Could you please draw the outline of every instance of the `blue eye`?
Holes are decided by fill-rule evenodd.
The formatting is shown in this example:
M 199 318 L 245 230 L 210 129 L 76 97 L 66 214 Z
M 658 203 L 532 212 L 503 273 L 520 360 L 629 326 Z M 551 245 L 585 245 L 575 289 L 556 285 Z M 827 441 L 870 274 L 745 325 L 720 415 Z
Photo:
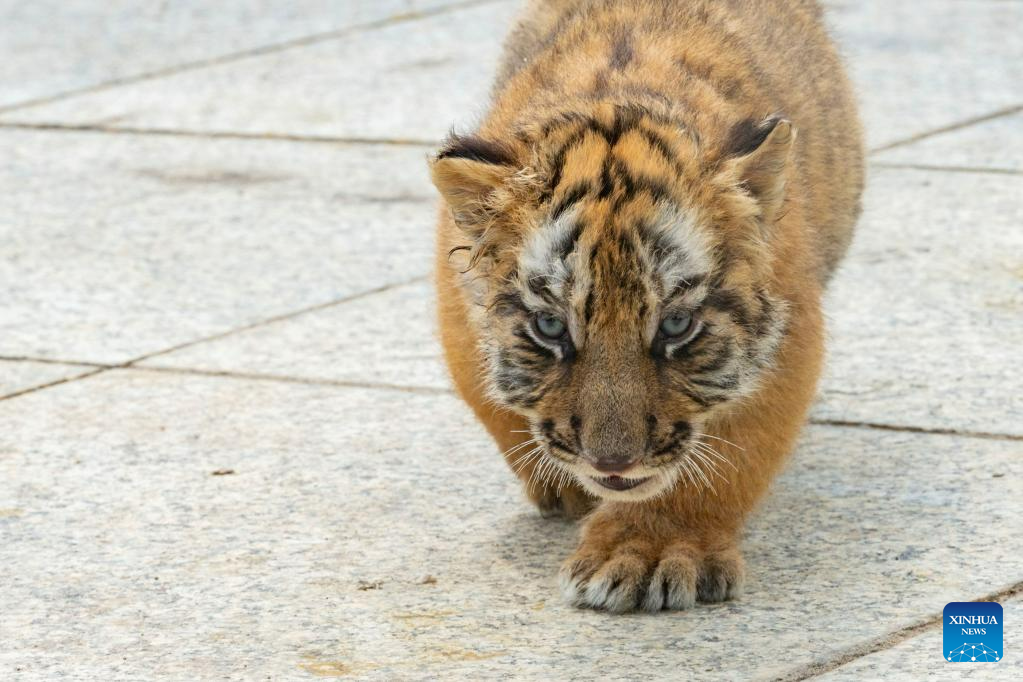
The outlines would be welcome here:
M 562 320 L 552 315 L 544 313 L 539 313 L 534 318 L 534 326 L 537 332 L 542 336 L 551 340 L 559 340 L 566 334 L 566 325 Z
M 667 339 L 673 340 L 677 340 L 688 335 L 693 331 L 695 324 L 692 315 L 685 313 L 675 313 L 662 320 L 659 329 L 660 333 Z

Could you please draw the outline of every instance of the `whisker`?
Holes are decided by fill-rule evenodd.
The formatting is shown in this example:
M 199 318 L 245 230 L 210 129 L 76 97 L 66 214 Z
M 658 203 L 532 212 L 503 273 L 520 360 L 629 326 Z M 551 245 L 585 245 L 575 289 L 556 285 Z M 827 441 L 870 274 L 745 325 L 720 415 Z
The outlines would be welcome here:
M 545 458 L 541 457 L 540 462 L 537 468 L 538 473 L 537 482 L 544 488 L 549 487 L 548 480 L 549 461 Z
M 709 488 L 713 488 L 713 486 L 703 469 L 698 463 L 697 461 L 690 456 L 687 456 L 687 460 L 692 464 L 703 485 Z
M 727 481 L 718 470 L 713 462 L 700 453 L 693 451 L 691 454 L 695 456 L 699 462 L 698 467 L 712 493 L 717 495 L 716 490 L 713 484 L 713 479 L 709 480 L 704 470 L 705 466 L 709 471 L 711 476 L 715 476 L 726 482 Z
M 738 470 L 734 463 L 729 459 L 716 450 L 708 444 L 697 440 L 692 443 L 692 447 L 701 451 L 719 461 L 726 464 L 736 471 Z
M 528 456 L 525 460 L 523 464 L 516 473 L 518 473 L 527 466 L 531 464 L 535 466 L 541 455 L 540 456 L 539 448 L 535 450 L 530 452 Z
M 695 457 L 702 465 L 704 464 L 708 466 L 713 472 L 717 473 L 718 471 L 715 462 L 707 456 L 707 454 L 695 448 L 691 448 L 688 452 L 688 456 Z
M 530 452 L 520 456 L 513 465 L 513 471 L 517 474 L 531 461 L 535 460 L 538 456 L 543 447 L 542 445 L 535 448 Z
M 515 462 L 512 468 L 513 472 L 517 475 L 521 472 L 528 463 L 530 459 L 528 456 L 524 456 Z
M 534 467 L 527 482 L 527 489 L 530 494 L 533 491 L 534 479 L 536 479 L 539 468 L 538 466 L 534 466 Z
M 501 455 L 507 457 L 511 455 L 515 452 L 537 442 L 537 439 L 534 438 L 517 444 L 512 446 Z
M 545 486 L 552 487 L 551 480 L 554 468 L 554 464 L 555 460 L 545 453 L 542 462 L 542 475 Z
M 523 454 L 519 454 L 515 459 L 516 464 L 524 458 L 535 452 L 536 448 L 534 446 L 533 450 L 532 450 L 527 453 Z M 509 456 L 514 453 L 507 453 L 506 456 Z M 528 444 L 531 445 L 533 444 Z
M 693 476 L 692 466 L 688 459 L 689 458 L 682 458 L 679 462 L 681 469 L 685 476 L 687 483 L 687 487 L 690 486 L 696 487 L 696 482 Z
M 544 472 L 543 470 L 546 463 L 544 457 L 539 457 L 534 468 L 534 474 L 536 477 L 536 483 L 543 487 L 544 484 Z
M 555 473 L 554 486 L 559 497 L 565 484 L 565 471 L 560 462 L 560 461 L 555 464 Z
M 745 448 L 725 439 L 715 436 L 708 434 L 704 433 L 699 436 L 702 438 L 710 438 L 714 440 L 720 441 L 725 443 L 740 450 L 740 451 L 745 452 Z

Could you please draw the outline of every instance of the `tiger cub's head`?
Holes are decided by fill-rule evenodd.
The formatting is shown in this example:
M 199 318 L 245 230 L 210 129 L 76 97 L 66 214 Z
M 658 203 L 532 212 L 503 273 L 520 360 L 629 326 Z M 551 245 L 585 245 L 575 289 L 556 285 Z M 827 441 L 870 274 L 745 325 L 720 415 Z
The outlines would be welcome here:
M 787 161 L 795 134 L 789 122 L 778 117 L 739 123 L 719 145 L 706 145 L 676 123 L 634 108 L 611 106 L 586 114 L 560 113 L 543 122 L 523 127 L 510 140 L 453 135 L 432 162 L 432 177 L 450 209 L 459 236 L 448 262 L 459 271 L 486 363 L 485 385 L 492 400 L 527 417 L 544 456 L 594 494 L 611 499 L 644 499 L 665 491 L 681 480 L 704 485 L 722 469 L 710 441 L 702 441 L 704 425 L 757 388 L 758 377 L 770 369 L 785 328 L 786 305 L 773 294 L 770 232 L 782 208 Z

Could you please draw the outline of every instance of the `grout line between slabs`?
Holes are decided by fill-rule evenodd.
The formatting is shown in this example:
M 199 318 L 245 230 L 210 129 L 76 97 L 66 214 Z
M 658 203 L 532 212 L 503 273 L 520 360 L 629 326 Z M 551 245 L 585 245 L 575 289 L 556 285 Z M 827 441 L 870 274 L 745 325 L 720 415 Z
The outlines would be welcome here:
M 0 362 L 34 362 L 57 365 L 94 367 L 97 371 L 60 380 L 5 396 L 0 396 L 1 400 L 109 370 L 133 370 L 297 384 L 454 395 L 455 391 L 449 388 L 395 384 L 366 381 L 324 379 L 232 370 L 221 370 L 161 365 L 136 365 L 144 359 L 156 357 L 190 345 L 194 345 L 304 314 L 312 309 L 305 309 L 233 330 L 212 337 L 198 340 L 121 363 L 107 364 L 88 361 L 59 360 L 26 356 L 0 356 Z M 955 429 L 947 429 L 888 424 L 879 422 L 810 418 L 806 424 L 844 428 L 855 428 L 927 435 L 939 435 L 1016 442 L 1023 441 L 1023 435 Z M 419 281 L 422 277 L 354 296 L 344 300 L 318 306 L 317 310 Z
M 56 359 L 19 355 L 15 356 L 9 355 L 0 355 L 0 361 L 5 362 L 18 362 L 44 364 L 66 366 L 81 366 L 97 368 L 113 368 L 115 364 L 90 361 L 82 361 L 62 359 Z
M 200 344 L 224 338 L 235 334 L 325 309 L 426 280 L 429 275 L 420 275 L 403 281 L 384 285 L 323 303 L 313 305 L 290 312 L 271 317 L 246 325 L 196 339 L 157 351 L 141 355 L 115 367 L 119 368 L 126 368 L 146 360 Z
M 942 614 L 933 615 L 922 621 L 869 641 L 846 649 L 828 660 L 802 667 L 785 675 L 774 678 L 775 682 L 802 682 L 833 671 L 860 658 L 890 649 L 903 642 L 920 635 L 941 625 L 943 620 Z M 1019 582 L 998 592 L 971 601 L 977 602 L 998 602 L 1013 598 L 1023 593 L 1023 582 Z
M 1023 170 L 1009 168 L 989 167 L 947 166 L 938 165 L 874 161 L 869 164 L 873 167 L 896 170 L 911 170 L 941 172 L 1002 175 L 1023 175 Z
M 100 366 L 82 374 L 68 376 L 57 380 L 18 390 L 8 394 L 0 395 L 0 402 L 12 399 L 56 386 L 76 381 L 107 372 L 111 369 L 110 367 Z
M 408 138 L 391 138 L 355 137 L 320 135 L 285 134 L 272 132 L 252 133 L 224 131 L 196 131 L 179 129 L 108 126 L 89 124 L 35 123 L 7 122 L 0 121 L 0 130 L 25 130 L 47 132 L 81 132 L 98 134 L 172 137 L 198 139 L 215 139 L 296 142 L 302 143 L 344 145 L 374 145 L 419 147 L 431 149 L 441 146 L 440 141 Z
M 429 275 L 421 275 L 402 281 L 384 285 L 323 303 L 317 304 L 221 332 L 196 339 L 163 349 L 138 356 L 122 363 L 105 364 L 93 363 L 65 362 L 18 356 L 0 356 L 0 361 L 24 361 L 28 362 L 39 361 L 55 364 L 79 365 L 83 364 L 95 367 L 94 371 L 79 375 L 20 390 L 10 394 L 0 395 L 0 402 L 55 386 L 86 378 L 117 369 L 145 369 L 134 366 L 139 362 L 207 342 L 224 338 L 235 334 L 350 302 L 422 281 L 426 280 Z
M 933 435 L 945 435 L 994 440 L 1023 441 L 1023 435 L 1007 434 L 991 432 L 909 426 L 892 425 L 884 423 L 864 421 L 811 418 L 808 422 L 816 425 L 855 428 L 861 428 Z
M 288 142 L 321 145 L 364 146 L 388 146 L 422 148 L 429 150 L 437 149 L 442 145 L 442 141 L 429 139 L 290 134 L 271 132 L 257 132 L 209 131 L 161 128 L 150 128 L 77 124 L 7 122 L 0 121 L 0 130 L 24 130 L 42 132 L 69 132 L 116 135 L 167 137 L 209 140 L 230 140 Z M 977 174 L 1007 175 L 1012 176 L 1023 175 L 1023 170 L 997 167 L 980 167 L 877 161 L 871 161 L 870 166 L 884 169 Z
M 454 390 L 447 388 L 393 384 L 349 380 L 315 379 L 272 374 L 243 372 L 228 370 L 209 370 L 194 368 L 153 365 L 140 365 L 142 366 L 116 367 L 110 369 L 153 372 L 185 375 L 275 382 L 302 385 L 384 390 L 435 395 L 454 395 Z
M 296 142 L 309 144 L 402 146 L 429 149 L 438 148 L 442 143 L 437 140 L 410 138 L 366 137 L 295 134 L 268 131 L 262 132 L 210 131 L 167 128 L 155 128 L 124 126 L 105 126 L 98 124 L 67 124 L 55 122 L 7 122 L 0 120 L 0 130 L 24 130 L 44 132 L 77 132 L 98 134 L 173 137 L 196 139 L 227 139 L 232 140 Z M 937 128 L 870 150 L 869 156 L 936 136 L 1023 111 L 1023 104 L 1012 107 Z M 955 166 L 874 161 L 871 166 L 900 170 L 911 170 L 984 174 L 1023 175 L 1023 171 L 1011 168 Z M 497 2 L 503 0 L 482 0 L 486 2 Z M 0 115 L 5 110 L 0 107 Z
M 921 132 L 869 150 L 870 155 L 913 144 L 920 141 L 943 134 L 1018 113 L 1023 111 L 1023 103 L 1010 106 L 981 115 L 965 119 L 926 131 Z
M 227 54 L 174 65 L 139 74 L 117 78 L 91 85 L 11 104 L 0 106 L 0 115 L 10 112 L 22 110 L 72 98 L 178 74 L 235 62 L 254 57 L 277 53 L 329 41 L 352 34 L 420 20 L 478 6 L 500 3 L 506 0 L 464 0 L 452 4 L 395 14 L 384 18 L 313 34 L 269 45 L 265 45 Z

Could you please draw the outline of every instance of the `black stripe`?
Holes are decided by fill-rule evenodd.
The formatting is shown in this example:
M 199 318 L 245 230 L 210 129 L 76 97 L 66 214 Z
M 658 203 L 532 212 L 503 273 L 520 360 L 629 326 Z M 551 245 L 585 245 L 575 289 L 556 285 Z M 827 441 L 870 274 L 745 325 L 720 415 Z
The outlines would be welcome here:
M 679 391 L 702 407 L 707 409 L 717 403 L 706 399 L 700 394 L 692 390 L 683 388 Z
M 561 440 L 553 435 L 548 435 L 547 438 L 548 442 L 553 446 L 562 450 L 572 455 L 576 455 L 575 454 L 572 449 Z
M 565 192 L 555 207 L 551 212 L 551 219 L 556 220 L 569 208 L 586 196 L 591 190 L 590 183 L 579 183 L 573 186 Z
M 565 235 L 557 246 L 557 256 L 559 260 L 564 261 L 575 249 L 583 229 L 583 225 L 581 221 L 576 221 L 569 233 Z
M 554 194 L 561 181 L 565 159 L 569 151 L 573 149 L 581 143 L 585 136 L 591 129 L 588 127 L 584 127 L 571 135 L 552 157 L 551 164 L 553 168 L 552 176 L 548 185 L 547 194 Z
M 739 379 L 737 374 L 730 374 L 718 380 L 709 380 L 701 379 L 691 376 L 689 378 L 689 382 L 694 385 L 703 388 L 711 388 L 726 391 L 733 391 L 739 387 Z
M 659 180 L 646 175 L 640 176 L 632 175 L 622 162 L 615 160 L 614 165 L 615 175 L 619 178 L 624 189 L 624 194 L 619 200 L 620 204 L 640 193 L 648 193 L 655 202 L 673 198 L 673 191 L 669 186 Z
M 675 155 L 669 143 L 665 140 L 656 132 L 640 126 L 637 130 L 642 134 L 646 142 L 660 153 L 668 163 L 674 167 L 677 172 L 681 173 L 683 167 Z
M 554 130 L 566 125 L 573 123 L 578 123 L 583 124 L 588 120 L 584 115 L 577 112 L 565 112 L 547 121 L 541 128 L 541 138 L 548 138 L 554 131 Z
M 695 361 L 692 368 L 697 374 L 717 372 L 724 368 L 733 358 L 734 352 L 731 345 L 726 345 L 711 353 L 711 357 L 709 361 L 698 363 L 698 359 L 690 355 L 691 359 Z
M 513 150 L 505 144 L 484 139 L 474 136 L 461 136 L 452 134 L 449 138 L 444 147 L 438 154 L 438 160 L 443 159 L 459 158 L 496 165 L 515 165 L 515 156 Z
M 765 291 L 761 288 L 756 295 L 757 299 L 760 306 L 760 310 L 754 323 L 754 331 L 758 336 L 764 334 L 774 312 L 774 307 L 770 299 Z
M 611 156 L 609 153 L 605 158 L 602 166 L 601 175 L 600 188 L 597 195 L 598 199 L 604 199 L 608 197 L 613 193 L 614 187 L 614 181 L 611 173 L 612 161 Z
M 678 281 L 669 292 L 665 295 L 664 300 L 669 301 L 678 296 L 684 292 L 694 289 L 701 285 L 705 279 L 705 275 L 693 275 L 686 279 Z M 658 258 L 658 264 L 663 263 L 663 259 Z M 663 248 L 656 253 L 663 254 Z M 681 251 L 679 248 L 674 251 Z
M 744 301 L 736 292 L 726 289 L 717 289 L 709 294 L 704 301 L 705 306 L 727 313 L 741 326 L 745 327 L 749 327 L 750 323 L 750 313 Z
M 516 291 L 503 292 L 495 296 L 489 308 L 501 316 L 507 316 L 529 311 L 523 301 L 520 293 Z

